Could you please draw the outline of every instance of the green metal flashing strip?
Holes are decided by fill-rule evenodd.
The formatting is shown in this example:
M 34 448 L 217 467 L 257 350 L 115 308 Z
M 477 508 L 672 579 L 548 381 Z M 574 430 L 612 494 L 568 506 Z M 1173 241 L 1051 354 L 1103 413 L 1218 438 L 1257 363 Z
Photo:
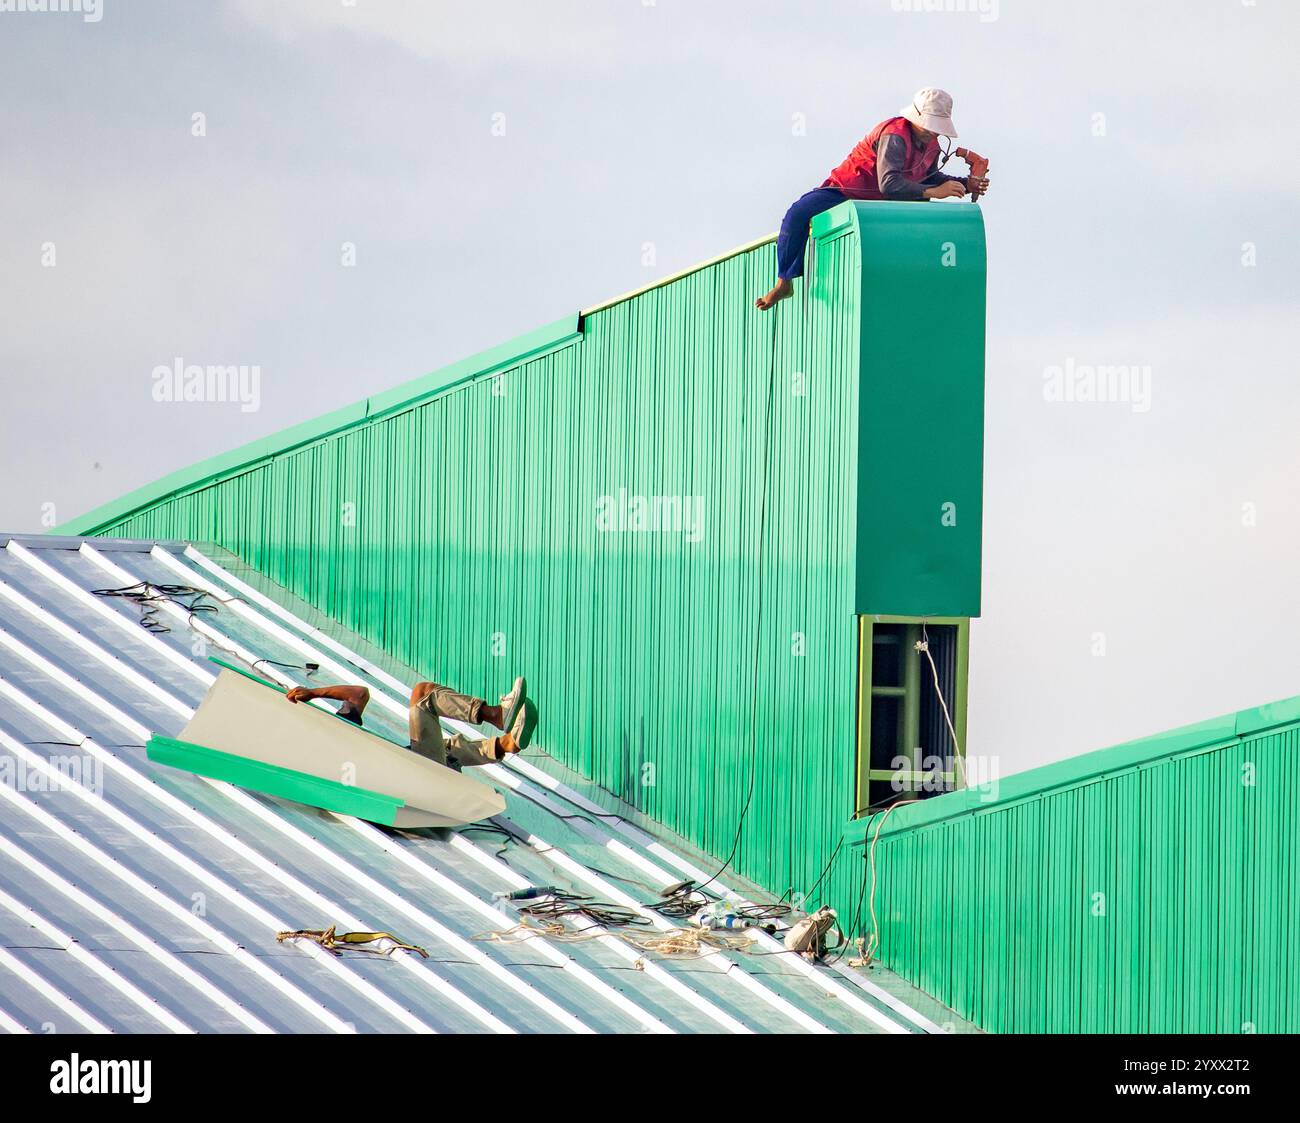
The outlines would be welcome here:
M 1300 696 L 1241 711 L 1236 716 L 1236 732 L 1238 736 L 1249 736 L 1282 725 L 1300 723 Z
M 148 507 L 245 472 L 284 452 L 322 440 L 333 434 L 416 405 L 436 395 L 580 341 L 579 319 L 575 314 L 387 391 L 182 469 L 54 528 L 52 534 L 90 535 Z
M 899 807 L 881 828 L 882 837 L 927 826 L 968 813 L 986 811 L 1043 795 L 1049 792 L 1174 757 L 1228 747 L 1242 738 L 1283 725 L 1300 723 L 1300 700 L 1299 696 L 1106 748 L 1026 771 L 1004 779 Z M 851 845 L 863 845 L 869 835 L 875 837 L 874 823 L 884 811 L 872 816 L 852 821 L 845 826 L 844 839 Z
M 728 251 L 692 265 L 660 279 L 583 309 L 579 315 L 580 319 L 634 299 L 651 291 L 665 287 L 692 274 L 722 263 L 752 250 L 776 241 L 778 236 L 775 232 L 736 247 Z
M 404 801 L 384 794 L 327 780 L 297 771 L 154 734 L 146 745 L 146 754 L 151 761 L 233 784 L 239 787 L 384 825 L 394 825 L 397 811 L 405 806 Z
M 275 690 L 279 693 L 284 693 L 284 689 L 269 680 L 216 656 L 209 656 L 209 661 L 223 668 L 231 671 L 269 688 Z

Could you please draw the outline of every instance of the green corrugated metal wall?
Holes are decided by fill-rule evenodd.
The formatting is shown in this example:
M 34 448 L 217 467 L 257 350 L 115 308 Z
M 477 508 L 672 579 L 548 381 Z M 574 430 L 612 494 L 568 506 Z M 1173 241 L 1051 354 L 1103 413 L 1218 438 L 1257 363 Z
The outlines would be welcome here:
M 856 779 L 857 599 L 866 568 L 859 567 L 859 487 L 892 487 L 901 474 L 915 499 L 874 520 L 868 539 L 874 557 L 899 549 L 911 560 L 874 593 L 905 602 L 918 578 L 934 611 L 968 615 L 978 610 L 984 267 L 983 232 L 977 208 L 918 204 L 847 204 L 818 219 L 812 281 L 772 314 L 751 308 L 776 272 L 771 242 L 592 312 L 577 333 L 563 328 L 527 342 L 535 356 L 401 404 L 400 392 L 345 410 L 278 450 L 274 438 L 181 474 L 72 524 L 74 532 L 216 541 L 323 611 L 430 676 L 492 697 L 524 670 L 542 713 L 539 742 L 555 755 L 713 854 L 730 852 L 754 765 L 754 791 L 735 865 L 774 892 L 814 885 L 853 811 Z M 878 424 L 883 480 L 859 479 L 859 386 L 885 409 L 898 407 L 897 386 L 923 382 L 947 404 L 924 437 L 953 430 L 960 445 L 917 467 L 915 435 Z M 960 351 L 947 377 L 974 382 L 957 393 L 924 373 L 936 360 L 929 338 L 892 351 L 863 337 L 862 300 L 908 331 L 918 275 L 933 275 Z M 678 534 L 600 532 L 596 502 L 622 490 L 630 495 L 702 497 L 705 534 L 693 544 Z M 863 266 L 861 228 L 896 229 L 895 280 Z M 857 881 L 841 860 L 817 894 L 847 908 Z M 937 499 L 965 496 L 960 534 L 941 526 Z M 887 357 L 889 368 L 860 383 L 860 355 Z M 964 246 L 959 265 L 941 259 L 953 240 Z
M 1300 1030 L 1300 940 L 1300 856 L 1296 851 L 1300 790 L 1295 762 L 1300 749 L 1300 699 L 1292 699 L 1263 722 L 1254 711 L 1021 774 L 998 793 L 957 793 L 905 808 L 855 828 L 855 842 L 868 844 L 880 826 L 876 863 L 881 960 L 984 1029 L 999 1032 L 1295 1032 Z

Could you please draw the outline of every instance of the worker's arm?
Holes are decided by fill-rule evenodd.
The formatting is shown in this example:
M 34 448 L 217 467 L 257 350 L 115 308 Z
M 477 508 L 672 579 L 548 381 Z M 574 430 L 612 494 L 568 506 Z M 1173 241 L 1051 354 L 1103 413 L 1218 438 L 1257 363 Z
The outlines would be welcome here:
M 958 196 L 965 194 L 965 188 L 962 180 L 934 171 L 921 182 L 908 179 L 904 173 L 907 148 L 902 136 L 887 134 L 880 138 L 876 148 L 877 160 L 876 165 L 877 181 L 883 197 L 890 200 L 911 201 Z M 932 183 L 934 176 L 940 176 L 938 183 Z
M 360 716 L 364 711 L 370 699 L 370 691 L 363 685 L 336 685 L 315 688 L 295 687 L 286 692 L 287 699 L 292 703 L 309 702 L 319 699 L 326 699 L 341 702 L 344 708 Z
M 954 182 L 965 184 L 965 177 L 951 176 L 936 169 L 920 181 L 923 187 L 932 187 L 939 186 L 946 182 Z

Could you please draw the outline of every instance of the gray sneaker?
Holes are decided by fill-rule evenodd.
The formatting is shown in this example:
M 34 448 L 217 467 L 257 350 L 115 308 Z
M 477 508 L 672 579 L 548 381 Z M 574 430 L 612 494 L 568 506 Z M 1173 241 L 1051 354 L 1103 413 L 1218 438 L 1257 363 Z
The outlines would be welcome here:
M 517 746 L 517 751 L 521 752 L 529 746 L 535 731 L 538 721 L 538 713 L 536 707 L 532 701 L 526 699 L 519 709 L 516 719 L 510 726 L 508 731 Z
M 519 711 L 526 699 L 526 679 L 522 676 L 518 676 L 515 680 L 509 693 L 501 696 L 499 703 L 502 714 L 502 728 L 507 731 L 511 730 L 518 716 Z

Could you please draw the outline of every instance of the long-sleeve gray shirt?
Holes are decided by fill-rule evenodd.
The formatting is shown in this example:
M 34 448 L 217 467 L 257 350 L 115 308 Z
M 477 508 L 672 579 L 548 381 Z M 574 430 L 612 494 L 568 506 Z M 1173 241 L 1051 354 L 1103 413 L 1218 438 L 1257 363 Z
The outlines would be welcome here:
M 876 177 L 881 193 L 886 199 L 910 201 L 923 200 L 925 189 L 948 181 L 965 182 L 963 178 L 947 175 L 939 171 L 937 157 L 929 173 L 919 181 L 908 179 L 905 174 L 907 147 L 903 137 L 893 134 L 883 134 L 876 144 Z

